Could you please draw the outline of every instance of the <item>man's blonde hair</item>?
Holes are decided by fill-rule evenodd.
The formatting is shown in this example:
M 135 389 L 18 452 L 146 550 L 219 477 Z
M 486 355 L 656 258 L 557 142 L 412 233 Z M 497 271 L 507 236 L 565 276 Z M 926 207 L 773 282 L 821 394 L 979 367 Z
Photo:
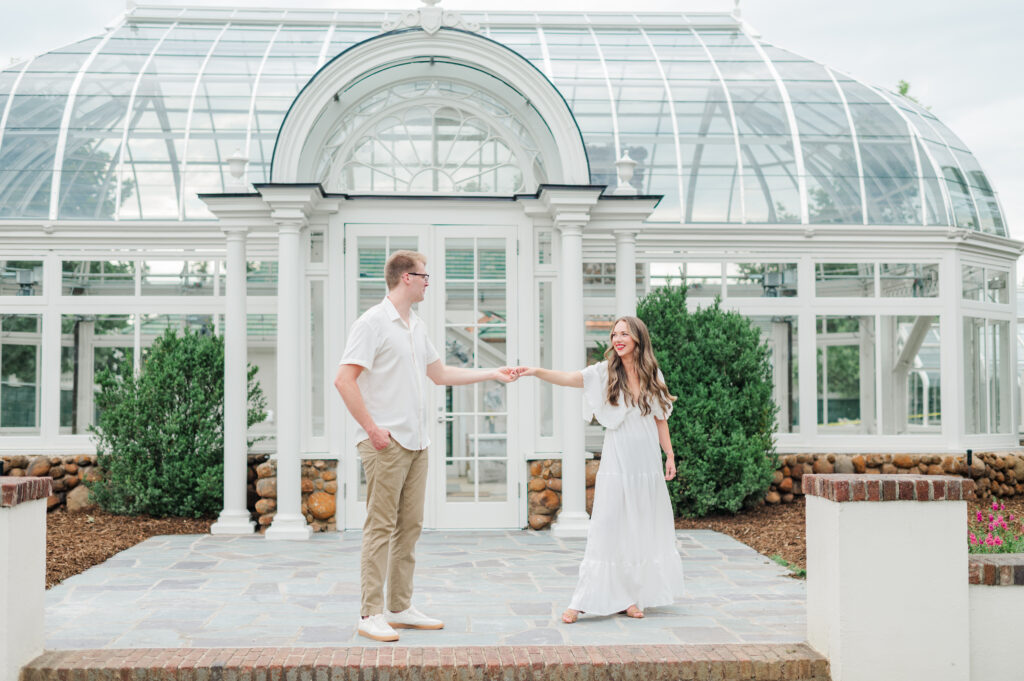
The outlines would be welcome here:
M 425 266 L 427 261 L 426 256 L 419 252 L 408 250 L 401 250 L 393 252 L 385 263 L 385 280 L 389 291 L 395 289 L 398 285 L 403 275 L 408 272 L 413 272 L 421 265 Z

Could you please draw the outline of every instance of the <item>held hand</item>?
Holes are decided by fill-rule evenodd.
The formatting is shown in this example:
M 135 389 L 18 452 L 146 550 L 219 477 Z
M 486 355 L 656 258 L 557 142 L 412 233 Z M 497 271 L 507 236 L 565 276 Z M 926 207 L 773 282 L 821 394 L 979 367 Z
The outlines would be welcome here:
M 391 436 L 389 431 L 375 426 L 372 431 L 368 433 L 371 443 L 375 450 L 380 451 L 386 448 L 390 443 Z
M 674 458 L 670 457 L 666 459 L 665 468 L 665 480 L 668 481 L 674 479 L 676 475 L 676 467 L 674 462 Z
M 537 367 L 532 367 L 521 366 L 514 368 L 518 376 L 536 376 L 537 372 Z
M 517 380 L 519 375 L 515 367 L 509 367 L 505 366 L 494 370 L 489 378 L 504 383 L 511 383 Z

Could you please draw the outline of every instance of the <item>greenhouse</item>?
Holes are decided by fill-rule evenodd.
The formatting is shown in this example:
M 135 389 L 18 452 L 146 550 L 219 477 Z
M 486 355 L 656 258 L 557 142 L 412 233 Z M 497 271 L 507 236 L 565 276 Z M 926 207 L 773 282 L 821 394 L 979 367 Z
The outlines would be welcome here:
M 150 343 L 168 327 L 224 334 L 228 349 L 227 468 L 245 471 L 244 366 L 253 363 L 271 406 L 256 449 L 277 456 L 281 482 L 297 481 L 301 459 L 338 461 L 338 527 L 361 527 L 365 492 L 350 419 L 331 383 L 351 323 L 384 295 L 383 262 L 390 251 L 410 247 L 427 254 L 431 288 L 419 311 L 450 365 L 487 367 L 511 364 L 582 367 L 618 316 L 633 311 L 638 297 L 662 283 L 687 284 L 689 305 L 722 304 L 747 316 L 760 328 L 773 356 L 779 452 L 954 452 L 1018 445 L 1016 260 L 1023 246 L 1009 235 L 991 182 L 964 143 L 925 107 L 774 45 L 732 13 L 559 13 L 454 11 L 429 4 L 409 11 L 227 9 L 138 5 L 91 38 L 12 65 L 0 73 L 0 448 L 5 452 L 91 453 L 96 373 L 126 363 L 142 371 Z M 429 406 L 436 425 L 427 518 L 429 528 L 524 526 L 527 461 L 562 458 L 570 476 L 601 436 L 577 417 L 579 396 L 534 382 L 437 388 Z M 285 537 L 305 532 L 296 492 L 285 494 L 272 530 Z M 227 496 L 222 527 L 248 524 L 243 481 L 239 496 Z M 567 523 L 582 515 L 581 492 L 565 495 Z

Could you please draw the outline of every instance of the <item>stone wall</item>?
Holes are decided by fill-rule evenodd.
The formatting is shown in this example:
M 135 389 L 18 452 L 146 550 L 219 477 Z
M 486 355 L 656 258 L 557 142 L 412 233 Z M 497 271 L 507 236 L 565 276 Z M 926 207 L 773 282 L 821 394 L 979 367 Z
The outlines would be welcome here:
M 4 464 L 5 475 L 15 477 L 48 477 L 52 479 L 52 494 L 46 499 L 47 511 L 66 505 L 72 511 L 83 510 L 92 506 L 88 499 L 88 489 L 80 482 L 100 480 L 100 475 L 95 455 L 81 454 L 58 456 L 34 455 L 30 456 L 22 455 L 6 456 L 0 457 Z
M 990 496 L 1009 497 L 1024 493 L 1024 452 L 983 452 L 974 454 L 970 471 L 966 465 L 966 455 L 912 454 L 862 454 L 852 455 L 828 453 L 779 455 L 779 467 L 774 473 L 772 483 L 764 501 L 770 504 L 789 503 L 802 494 L 802 477 L 809 473 L 870 474 L 948 475 L 973 478 L 976 483 L 976 492 L 982 499 Z
M 982 499 L 990 496 L 1009 497 L 1024 493 L 1024 452 L 982 452 L 974 454 L 971 469 L 967 469 L 965 455 L 911 454 L 850 454 L 816 453 L 778 455 L 779 467 L 774 473 L 771 485 L 764 500 L 769 504 L 790 503 L 803 494 L 801 483 L 803 476 L 810 473 L 950 475 L 973 478 L 976 483 L 976 492 Z M 528 507 L 528 525 L 535 530 L 547 528 L 556 520 L 561 506 L 562 477 L 560 459 L 529 460 Z M 596 476 L 600 463 L 600 453 L 586 463 L 586 511 L 591 514 Z
M 562 468 L 560 459 L 529 460 L 528 467 L 530 478 L 528 485 L 528 524 L 531 529 L 538 530 L 546 528 L 556 520 L 561 506 Z M 586 511 L 589 516 L 592 510 L 596 477 L 600 462 L 600 456 L 598 453 L 594 459 L 588 460 L 585 467 L 586 483 Z
M 338 485 L 337 476 L 337 460 L 302 460 L 301 473 L 301 512 L 314 532 L 336 531 L 336 509 Z M 277 485 L 276 472 L 276 462 L 264 454 L 249 456 L 248 485 L 248 507 L 261 533 L 270 525 L 276 512 Z

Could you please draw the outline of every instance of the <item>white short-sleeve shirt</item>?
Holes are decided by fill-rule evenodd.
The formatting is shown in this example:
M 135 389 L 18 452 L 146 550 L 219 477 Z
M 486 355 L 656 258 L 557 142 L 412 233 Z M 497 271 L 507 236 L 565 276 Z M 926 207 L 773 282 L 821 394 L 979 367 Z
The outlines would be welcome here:
M 366 406 L 375 423 L 380 427 L 389 430 L 393 438 L 406 449 L 421 450 L 429 446 L 427 403 L 427 366 L 438 360 L 439 356 L 429 338 L 424 324 L 415 312 L 410 311 L 410 322 L 407 326 L 390 300 L 385 298 L 382 302 L 370 308 L 352 326 L 340 364 L 354 364 L 364 368 L 357 381 Z M 367 439 L 369 435 L 357 424 L 357 443 Z

